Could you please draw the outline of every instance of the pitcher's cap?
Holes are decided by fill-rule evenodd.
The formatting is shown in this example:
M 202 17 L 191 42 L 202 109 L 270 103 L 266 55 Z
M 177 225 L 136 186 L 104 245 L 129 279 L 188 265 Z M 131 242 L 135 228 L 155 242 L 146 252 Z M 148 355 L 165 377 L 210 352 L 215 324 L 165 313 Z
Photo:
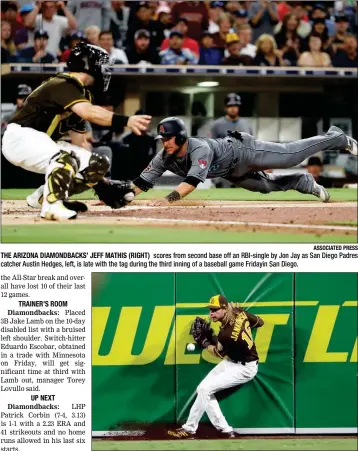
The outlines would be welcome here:
M 219 309 L 224 308 L 225 310 L 228 306 L 228 302 L 224 295 L 216 295 L 212 297 L 211 297 L 207 306 L 207 308 L 212 309 Z

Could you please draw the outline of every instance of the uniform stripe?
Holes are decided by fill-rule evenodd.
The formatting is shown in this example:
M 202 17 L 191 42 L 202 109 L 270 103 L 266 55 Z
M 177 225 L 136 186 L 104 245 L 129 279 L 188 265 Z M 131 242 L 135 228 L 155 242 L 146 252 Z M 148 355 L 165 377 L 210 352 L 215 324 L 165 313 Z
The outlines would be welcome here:
M 47 136 L 51 136 L 58 126 L 62 120 L 66 119 L 73 113 L 71 112 L 67 112 L 63 114 L 58 114 L 55 116 L 46 132 Z

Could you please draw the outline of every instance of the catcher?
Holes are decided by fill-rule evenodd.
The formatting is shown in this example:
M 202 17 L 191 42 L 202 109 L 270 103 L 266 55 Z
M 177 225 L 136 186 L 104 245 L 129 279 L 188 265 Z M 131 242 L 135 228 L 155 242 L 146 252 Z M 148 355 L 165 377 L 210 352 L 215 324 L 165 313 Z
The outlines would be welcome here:
M 210 421 L 223 437 L 230 438 L 235 438 L 235 433 L 233 429 L 227 422 L 220 408 L 215 395 L 218 391 L 246 383 L 253 379 L 257 375 L 259 359 L 250 329 L 263 326 L 264 322 L 261 318 L 246 311 L 239 307 L 229 303 L 223 295 L 216 295 L 211 298 L 208 305 L 211 320 L 215 322 L 219 321 L 221 325 L 219 334 L 216 336 L 208 323 L 198 316 L 191 327 L 191 333 L 199 346 L 206 349 L 213 355 L 223 359 L 202 381 L 197 388 L 197 397 L 190 411 L 187 421 L 181 428 L 168 431 L 168 435 L 177 438 L 194 438 L 202 415 L 206 412 Z
M 261 171 L 268 169 L 289 168 L 295 166 L 317 152 L 331 150 L 345 150 L 357 156 L 357 141 L 347 135 L 341 130 L 334 126 L 330 127 L 326 135 L 317 136 L 284 144 L 271 142 L 259 141 L 247 133 L 228 132 L 228 136 L 222 139 L 215 139 L 199 137 L 189 137 L 182 119 L 174 117 L 163 119 L 158 125 L 158 134 L 157 139 L 161 139 L 164 149 L 156 155 L 139 177 L 134 180 L 136 194 L 150 189 L 167 169 L 184 179 L 182 183 L 162 200 L 154 202 L 151 205 L 164 205 L 180 200 L 192 192 L 200 182 L 217 177 L 222 177 L 239 187 L 252 191 L 264 193 L 279 191 L 295 190 L 305 194 L 311 194 L 319 198 L 324 202 L 329 202 L 329 195 L 325 188 L 317 184 L 311 174 L 303 173 L 284 175 L 269 174 Z
M 88 208 L 83 204 L 69 201 L 69 195 L 94 187 L 101 200 L 114 208 L 126 204 L 125 196 L 133 199 L 133 193 L 128 184 L 103 180 L 110 166 L 109 156 L 97 149 L 92 150 L 85 137 L 85 121 L 110 127 L 113 132 L 120 131 L 126 126 L 138 135 L 146 129 L 152 117 L 144 115 L 128 117 L 113 113 L 99 106 L 92 105 L 93 98 L 89 87 L 101 95 L 107 90 L 111 76 L 110 60 L 107 52 L 101 48 L 81 42 L 72 49 L 68 62 L 69 73 L 60 73 L 44 82 L 28 96 L 23 106 L 12 118 L 4 133 L 2 151 L 8 161 L 29 171 L 45 174 L 45 184 L 27 199 L 30 206 L 41 207 L 41 218 L 58 220 L 76 218 L 78 211 Z M 61 141 L 61 137 L 69 132 L 72 144 Z

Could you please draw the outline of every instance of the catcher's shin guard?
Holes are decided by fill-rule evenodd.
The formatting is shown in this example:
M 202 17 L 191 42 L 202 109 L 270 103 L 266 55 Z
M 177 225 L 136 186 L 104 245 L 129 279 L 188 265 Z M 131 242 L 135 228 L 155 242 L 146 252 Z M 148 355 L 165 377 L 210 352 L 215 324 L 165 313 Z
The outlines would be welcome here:
M 46 182 L 44 188 L 43 199 L 41 213 L 41 217 L 52 220 L 71 219 L 77 217 L 77 212 L 69 209 L 64 206 L 63 201 L 67 201 L 74 176 L 78 170 L 79 161 L 76 155 L 72 152 L 61 151 L 60 154 L 53 157 L 48 168 L 46 176 Z
M 98 182 L 102 181 L 104 177 L 108 171 L 110 167 L 110 160 L 109 156 L 104 154 L 93 151 L 89 160 L 88 165 L 83 170 L 78 172 L 74 178 L 70 194 L 79 194 L 93 187 L 97 186 Z
M 78 170 L 79 164 L 79 160 L 73 152 L 69 153 L 62 150 L 59 155 L 52 159 L 48 168 L 46 176 L 46 181 L 44 189 L 44 202 L 53 203 L 60 200 L 65 200 L 68 198 L 73 179 Z
M 100 181 L 102 180 L 109 170 L 110 166 L 110 158 L 106 155 L 102 153 L 97 152 L 93 150 L 88 165 L 84 170 L 80 171 L 80 175 L 82 176 L 83 180 L 82 180 L 85 185 L 90 188 L 96 185 Z

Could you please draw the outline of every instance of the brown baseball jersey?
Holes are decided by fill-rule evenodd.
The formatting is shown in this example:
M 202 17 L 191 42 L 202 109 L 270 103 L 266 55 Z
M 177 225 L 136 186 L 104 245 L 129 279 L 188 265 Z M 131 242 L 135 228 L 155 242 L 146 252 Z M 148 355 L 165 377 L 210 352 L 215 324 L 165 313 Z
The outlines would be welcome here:
M 15 123 L 25 127 L 29 127 L 47 134 L 55 141 L 57 141 L 71 130 L 81 133 L 85 133 L 85 122 L 69 108 L 76 103 L 81 102 L 92 102 L 92 97 L 90 93 L 80 81 L 68 74 L 58 74 L 44 82 L 28 96 L 22 108 L 16 112 L 9 123 Z
M 247 312 L 240 308 L 235 308 L 233 313 L 228 319 L 223 321 L 220 331 L 217 338 L 219 343 L 216 347 L 217 351 L 219 348 L 219 354 L 228 356 L 232 360 L 238 362 L 245 363 L 258 360 L 259 359 L 254 341 L 252 337 L 251 329 L 258 325 L 259 321 L 259 317 Z M 220 352 L 220 343 L 222 345 L 222 349 Z

